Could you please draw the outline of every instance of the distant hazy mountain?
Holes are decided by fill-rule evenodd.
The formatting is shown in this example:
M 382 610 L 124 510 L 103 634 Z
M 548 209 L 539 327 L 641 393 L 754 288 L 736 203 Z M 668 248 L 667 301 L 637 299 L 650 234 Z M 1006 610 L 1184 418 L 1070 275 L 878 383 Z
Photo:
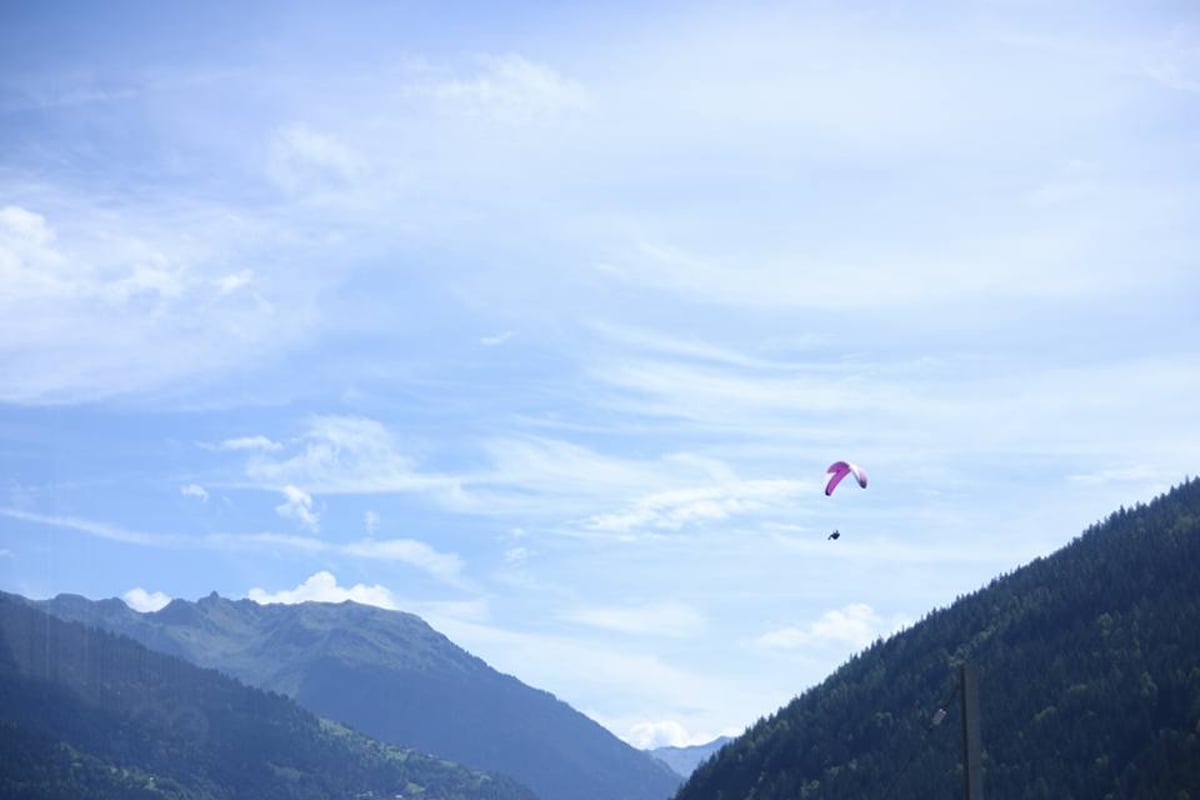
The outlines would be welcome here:
M 176 600 L 157 613 L 137 614 L 118 600 L 92 601 L 66 594 L 41 604 L 51 613 L 128 635 L 148 646 L 227 673 L 252 685 L 285 694 L 319 715 L 342 721 L 374 738 L 443 756 L 472 767 L 509 774 L 547 800 L 666 800 L 680 784 L 680 778 L 659 760 L 622 742 L 604 728 L 550 695 L 490 668 L 413 615 L 354 604 L 259 605 L 248 600 L 232 601 L 213 594 L 195 603 Z
M 534 793 L 507 777 L 479 773 L 424 754 L 382 744 L 304 711 L 289 699 L 246 686 L 222 674 L 150 650 L 128 638 L 54 618 L 12 595 L 0 595 L 0 798 L 86 799 L 177 798 L 181 800 L 318 800 L 417 797 L 463 800 L 535 800 Z
M 793 800 L 797 798 L 918 800 L 962 796 L 960 716 L 954 700 L 957 666 L 968 660 L 978 668 L 985 794 L 994 798 L 1110 798 L 1126 800 L 1200 799 L 1200 481 L 1191 481 L 1146 506 L 1117 512 L 1050 557 L 1040 559 L 935 612 L 910 629 L 874 645 L 768 719 L 761 720 L 694 773 L 677 800 L 753 797 L 757 800 Z M 932 725 L 931 714 L 945 703 L 950 714 L 941 726 Z
M 684 747 L 666 746 L 652 749 L 647 752 L 665 763 L 675 772 L 683 778 L 688 778 L 698 766 L 727 743 L 732 740 L 731 737 L 722 736 L 708 743 Z

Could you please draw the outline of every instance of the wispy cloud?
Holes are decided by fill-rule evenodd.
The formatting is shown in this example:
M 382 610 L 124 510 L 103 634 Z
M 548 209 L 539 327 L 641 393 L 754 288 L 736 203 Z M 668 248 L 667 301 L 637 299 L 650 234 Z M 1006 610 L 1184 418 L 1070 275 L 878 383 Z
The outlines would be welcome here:
M 237 237 L 253 238 L 243 221 L 204 207 L 190 207 L 175 200 L 152 212 L 137 206 L 108 208 L 102 199 L 52 187 L 29 193 L 34 203 L 0 209 L 0 271 L 7 289 L 0 297 L 0 353 L 5 364 L 0 381 L 0 399 L 23 404 L 62 403 L 85 396 L 93 400 L 156 391 L 202 376 L 209 377 L 293 342 L 312 317 L 303 308 L 315 284 L 301 278 L 285 285 L 263 279 L 254 293 L 227 291 L 219 276 L 226 275 Z M 280 303 L 290 311 L 286 318 L 274 319 L 263 308 Z
M 500 334 L 482 337 L 480 343 L 486 347 L 493 347 L 501 345 L 512 339 L 515 334 L 511 331 L 506 331 Z
M 695 636 L 705 630 L 706 622 L 702 614 L 687 604 L 676 602 L 664 602 L 638 606 L 606 607 L 585 607 L 563 612 L 564 619 L 592 627 L 628 634 L 674 638 L 686 638 Z
M 347 494 L 417 493 L 430 495 L 444 507 L 460 513 L 505 514 L 517 513 L 578 514 L 619 503 L 634 503 L 634 508 L 616 515 L 592 514 L 585 525 L 597 530 L 631 529 L 640 521 L 662 528 L 678 527 L 691 520 L 732 514 L 768 504 L 794 490 L 789 484 L 766 481 L 739 482 L 721 462 L 679 452 L 649 461 L 610 456 L 566 440 L 532 436 L 488 439 L 480 444 L 481 467 L 454 475 L 423 471 L 412 457 L 403 452 L 388 426 L 367 417 L 313 417 L 297 445 L 276 457 L 256 453 L 246 465 L 246 475 L 263 489 L 283 483 L 317 493 Z M 648 487 L 663 487 L 663 493 L 636 501 Z M 696 488 L 694 484 L 716 482 L 727 484 L 717 488 Z
M 742 481 L 712 486 L 684 488 L 655 493 L 639 499 L 626 511 L 597 515 L 585 521 L 584 526 L 598 530 L 625 532 L 642 528 L 678 530 L 689 524 L 717 523 L 738 515 L 749 514 L 780 506 L 811 488 L 810 484 L 794 481 L 772 480 L 768 481 Z
M 0 507 L 0 515 L 24 522 L 72 530 L 102 539 L 127 544 L 154 547 L 164 547 L 177 546 L 185 541 L 184 537 L 168 534 L 160 535 L 143 533 L 104 523 L 71 516 L 41 514 L 14 508 Z
M 282 517 L 295 520 L 304 527 L 314 532 L 319 531 L 319 516 L 313 509 L 313 499 L 308 493 L 292 485 L 286 485 L 281 490 L 285 498 L 285 502 L 275 507 L 276 513 Z
M 1131 465 L 1133 466 L 1116 467 L 1098 470 L 1093 472 L 1068 475 L 1067 479 L 1075 483 L 1095 485 L 1119 482 L 1159 482 L 1176 476 L 1172 474 L 1166 474 L 1161 470 L 1148 465 Z
M 825 612 L 819 618 L 804 626 L 789 626 L 763 634 L 755 641 L 759 646 L 775 649 L 793 649 L 830 644 L 847 644 L 857 648 L 863 648 L 879 636 L 897 631 L 911 622 L 901 616 L 887 620 L 868 605 L 861 602 Z
M 462 559 L 455 554 L 441 553 L 425 543 L 414 540 L 402 539 L 383 540 L 369 539 L 347 544 L 339 549 L 346 554 L 374 561 L 397 561 L 412 565 L 448 583 L 459 582 L 463 567 Z
M 599 451 L 565 439 L 535 436 L 490 439 L 483 445 L 489 460 L 488 469 L 471 475 L 468 487 L 478 505 L 504 511 L 519 510 L 534 511 L 540 502 L 546 510 L 561 514 L 576 514 L 600 507 L 631 503 L 656 486 L 663 492 L 687 489 L 697 484 L 737 481 L 729 467 L 721 461 L 684 452 L 669 453 L 653 458 L 636 458 Z M 660 501 L 656 509 L 659 519 L 666 520 L 672 505 L 679 514 L 686 515 L 686 497 L 668 496 Z
M 201 446 L 207 449 L 223 451 L 261 451 L 270 452 L 282 450 L 283 445 L 263 435 L 240 437 L 223 440 L 214 444 L 202 444 Z
M 648 360 L 651 355 L 672 357 L 700 362 L 710 362 L 751 369 L 802 369 L 809 365 L 746 353 L 731 347 L 714 344 L 701 337 L 685 338 L 649 328 L 593 321 L 588 327 L 607 341 Z M 777 344 L 790 350 L 813 353 L 830 346 L 833 337 L 827 334 L 804 333 L 790 336 Z
M 216 279 L 214 283 L 219 291 L 223 295 L 229 295 L 241 290 L 251 285 L 254 280 L 254 271 L 246 269 L 239 272 L 222 276 Z
M 380 421 L 359 417 L 333 416 L 314 416 L 310 420 L 298 448 L 278 459 L 261 454 L 253 457 L 246 467 L 247 476 L 260 484 L 277 486 L 281 484 L 303 486 L 309 491 L 327 494 L 363 494 L 397 492 L 425 492 L 450 497 L 459 492 L 460 482 L 453 477 L 422 473 L 410 456 L 402 452 L 390 431 Z
M 431 95 L 447 106 L 461 113 L 515 125 L 536 122 L 560 115 L 587 111 L 592 103 L 583 85 L 562 75 L 550 66 L 532 61 L 516 53 L 498 56 L 480 56 L 478 73 L 471 78 L 445 80 L 413 86 L 412 91 Z
M 286 550 L 309 555 L 340 555 L 371 561 L 404 563 L 423 571 L 447 584 L 461 587 L 468 584 L 462 574 L 464 566 L 461 557 L 452 553 L 443 553 L 424 543 L 408 539 L 385 540 L 375 538 L 349 542 L 337 543 L 313 537 L 282 534 L 270 532 L 233 534 L 217 533 L 196 536 L 146 533 L 76 517 L 39 514 L 0 506 L 0 516 L 40 525 L 64 529 L 119 543 L 163 549 L 226 551 L 230 552 Z
M 354 181 L 365 169 L 364 159 L 331 133 L 318 131 L 304 124 L 293 124 L 281 128 L 274 136 L 271 145 L 268 171 L 272 178 L 288 191 L 312 193 L 340 188 Z

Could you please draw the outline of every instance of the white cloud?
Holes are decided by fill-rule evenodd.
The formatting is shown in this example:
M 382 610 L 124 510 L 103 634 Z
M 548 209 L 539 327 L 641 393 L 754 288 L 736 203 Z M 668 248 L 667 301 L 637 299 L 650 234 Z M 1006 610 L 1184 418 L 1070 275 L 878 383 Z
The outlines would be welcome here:
M 506 331 L 500 334 L 492 336 L 486 336 L 481 338 L 480 343 L 486 347 L 492 347 L 500 345 L 512 339 L 515 334 L 511 331 Z
M 628 511 L 598 515 L 585 521 L 586 526 L 595 530 L 623 532 L 644 528 L 678 530 L 686 525 L 725 521 L 735 515 L 749 514 L 776 507 L 811 488 L 808 484 L 782 480 L 762 480 L 758 481 L 741 481 L 713 486 L 677 489 L 660 492 L 641 498 Z
M 621 326 L 608 323 L 594 322 L 588 327 L 607 340 L 645 358 L 651 353 L 661 356 L 675 356 L 692 361 L 709 362 L 750 369 L 796 370 L 804 368 L 804 364 L 750 355 L 727 346 L 714 345 L 702 339 L 668 335 L 660 331 L 632 326 Z M 827 334 L 803 333 L 788 338 L 779 344 L 786 344 L 789 350 L 820 352 L 819 348 L 828 348 L 833 338 Z
M 687 453 L 671 453 L 655 459 L 639 460 L 610 456 L 566 440 L 532 436 L 491 439 L 482 445 L 489 464 L 483 469 L 457 475 L 424 472 L 399 446 L 390 430 L 380 421 L 361 417 L 313 416 L 299 442 L 279 458 L 256 453 L 246 465 L 246 475 L 258 485 L 275 487 L 283 483 L 325 494 L 358 494 L 408 492 L 428 494 L 453 511 L 472 513 L 588 514 L 582 526 L 595 531 L 627 533 L 641 527 L 676 530 L 686 525 L 777 508 L 807 487 L 792 481 L 773 480 L 741 481 L 719 460 Z M 630 503 L 624 512 L 594 514 L 598 507 Z M 644 494 L 651 487 L 662 487 L 660 491 Z M 716 485 L 696 485 L 716 480 Z
M 428 93 L 464 114 L 486 118 L 509 124 L 530 123 L 568 113 L 587 112 L 591 104 L 586 90 L 582 84 L 564 77 L 548 66 L 534 62 L 514 53 L 502 56 L 485 56 L 480 58 L 482 69 L 476 77 L 466 80 L 450 80 L 415 88 L 418 93 Z
M 491 463 L 487 471 L 472 475 L 465 482 L 471 504 L 462 508 L 493 511 L 550 514 L 587 514 L 589 526 L 603 520 L 618 528 L 620 520 L 608 520 L 594 514 L 595 509 L 625 503 L 657 486 L 662 492 L 687 491 L 688 486 L 707 481 L 730 481 L 730 469 L 720 461 L 684 453 L 671 453 L 652 459 L 638 459 L 606 454 L 564 439 L 528 436 L 493 439 L 484 444 Z M 698 505 L 688 507 L 684 497 L 674 497 L 674 510 L 681 520 L 689 514 L 700 515 L 705 511 Z M 666 520 L 668 511 L 659 507 L 659 519 Z
M 227 451 L 261 451 L 270 452 L 282 450 L 283 445 L 262 435 L 242 437 L 227 439 L 215 444 L 207 445 L 201 445 L 208 449 Z
M 300 443 L 301 451 L 280 460 L 257 455 L 246 465 L 247 476 L 263 485 L 301 484 L 316 492 L 328 494 L 360 494 L 398 492 L 427 492 L 450 498 L 460 491 L 458 480 L 449 477 L 420 473 L 412 458 L 401 452 L 392 435 L 382 423 L 368 418 L 340 416 L 316 416 L 311 418 Z
M 225 275 L 220 277 L 214 282 L 219 292 L 223 295 L 228 295 L 238 291 L 252 284 L 254 279 L 254 274 L 252 270 L 247 269 L 236 273 Z
M 247 598 L 259 604 L 297 604 L 305 602 L 339 603 L 349 601 L 390 610 L 398 610 L 398 606 L 391 591 L 382 585 L 372 585 L 358 584 L 348 587 L 339 586 L 336 577 L 329 571 L 321 571 L 312 575 L 297 587 L 272 593 L 260 588 L 252 588 L 247 593 Z
M 415 540 L 403 539 L 383 540 L 370 539 L 346 544 L 339 549 L 350 555 L 373 560 L 403 562 L 419 568 L 433 576 L 451 584 L 459 582 L 463 567 L 462 559 L 456 554 L 440 553 L 429 545 Z
M 775 649 L 793 649 L 831 644 L 847 644 L 856 648 L 863 648 L 879 636 L 897 631 L 908 622 L 900 616 L 887 621 L 868 604 L 856 603 L 841 608 L 828 611 L 819 618 L 806 626 L 790 626 L 763 634 L 755 641 L 759 646 Z
M 125 592 L 122 596 L 127 605 L 135 611 L 142 613 L 158 611 L 171 602 L 172 598 L 167 594 L 160 592 L 148 592 L 140 586 Z
M 621 738 L 635 747 L 641 749 L 652 749 L 662 747 L 684 747 L 695 744 L 700 744 L 710 740 L 699 740 L 694 736 L 679 722 L 672 720 L 642 722 L 634 724 Z
M 29 404 L 62 402 L 84 397 L 93 402 L 119 394 L 134 395 L 183 383 L 199 375 L 210 381 L 232 366 L 289 345 L 313 319 L 306 307 L 315 282 L 302 277 L 284 286 L 271 282 L 262 293 L 287 301 L 288 317 L 274 320 L 262 312 L 269 299 L 222 292 L 214 271 L 225 271 L 230 254 L 261 234 L 254 223 L 175 199 L 157 202 L 153 209 L 112 206 L 108 198 L 94 198 L 49 186 L 33 193 L 44 209 L 10 205 L 0 210 L 0 318 L 0 400 Z
M 341 188 L 357 179 L 364 172 L 365 164 L 361 156 L 332 134 L 317 131 L 305 124 L 292 124 L 278 130 L 271 142 L 268 172 L 279 185 L 292 192 L 318 192 Z
M 275 507 L 275 511 L 282 517 L 292 519 L 300 523 L 304 527 L 315 532 L 319 529 L 319 515 L 313 511 L 313 501 L 311 495 L 295 486 L 288 484 L 281 489 L 286 501 Z
M 209 498 L 209 494 L 205 488 L 197 484 L 186 484 L 180 490 L 182 495 L 198 498 L 206 503 Z
M 18 206 L 8 205 L 0 209 L 0 269 L 8 282 L 18 278 L 37 280 L 39 270 L 29 270 L 26 265 L 38 265 L 51 268 L 64 266 L 62 257 L 54 248 L 56 236 L 43 215 Z M 40 270 L 44 274 L 53 270 Z
M 367 510 L 364 514 L 364 527 L 368 536 L 375 536 L 378 531 L 381 520 L 379 513 L 373 510 Z
M 791 243 L 765 243 L 763 252 L 750 265 L 675 244 L 639 242 L 623 260 L 610 263 L 604 273 L 616 279 L 728 306 L 766 310 L 821 310 L 839 313 L 908 313 L 921 308 L 947 309 L 958 303 L 978 310 L 985 299 L 999 297 L 1008 301 L 1048 297 L 1078 302 L 1081 298 L 1112 296 L 1137 287 L 1133 278 L 1124 271 L 1127 262 L 1098 251 L 1089 231 L 1062 212 L 1057 229 L 1037 226 L 982 231 L 945 244 L 941 254 L 924 253 L 921 244 L 893 236 L 893 248 L 886 252 L 847 250 L 797 255 L 788 252 Z M 1132 245 L 1127 236 L 1108 232 L 1109 247 L 1127 253 Z M 1095 258 L 1095 272 L 1078 267 L 1080 260 Z M 1134 226 L 1150 225 L 1150 220 L 1133 220 Z
M 607 630 L 630 634 L 674 638 L 689 638 L 701 634 L 706 627 L 706 620 L 697 610 L 683 603 L 675 602 L 664 602 L 640 606 L 579 608 L 564 612 L 561 616 L 570 621 Z

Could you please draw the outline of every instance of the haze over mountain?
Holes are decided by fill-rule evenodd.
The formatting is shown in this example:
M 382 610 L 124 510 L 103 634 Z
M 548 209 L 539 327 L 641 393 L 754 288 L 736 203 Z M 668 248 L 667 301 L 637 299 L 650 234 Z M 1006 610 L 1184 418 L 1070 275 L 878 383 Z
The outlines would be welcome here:
M 62 595 L 39 604 L 53 614 L 128 635 L 151 648 L 220 670 L 251 685 L 285 694 L 317 714 L 341 721 L 384 741 L 429 752 L 475 767 L 509 774 L 549 800 L 665 800 L 679 784 L 679 777 L 655 758 L 634 748 L 556 698 L 497 671 L 451 642 L 416 616 L 348 602 L 340 604 L 260 605 L 248 600 L 232 601 L 212 594 L 194 603 L 177 599 L 156 613 L 139 614 L 117 599 L 94 602 L 75 595 Z
M 751 798 L 763 800 L 957 797 L 961 788 L 959 718 L 953 700 L 957 666 L 969 660 L 979 670 L 986 795 L 1001 798 L 1142 798 L 1154 800 L 1200 796 L 1200 483 L 1192 479 L 1143 507 L 1121 509 L 1048 558 L 1039 559 L 934 612 L 912 628 L 869 647 L 820 684 L 748 730 L 696 771 L 676 799 Z M 950 711 L 949 721 L 935 728 L 930 717 L 944 703 Z
M 668 765 L 671 769 L 684 778 L 688 778 L 700 764 L 732 739 L 732 737 L 722 736 L 714 740 L 700 745 L 682 746 L 663 746 L 648 750 L 651 754 Z
M 533 793 L 506 776 L 481 774 L 432 756 L 378 743 L 335 723 L 319 719 L 281 695 L 247 687 L 224 675 L 151 650 L 128 638 L 54 618 L 12 595 L 0 595 L 0 798 L 30 798 L 231 800 L 424 797 L 451 800 L 535 800 Z

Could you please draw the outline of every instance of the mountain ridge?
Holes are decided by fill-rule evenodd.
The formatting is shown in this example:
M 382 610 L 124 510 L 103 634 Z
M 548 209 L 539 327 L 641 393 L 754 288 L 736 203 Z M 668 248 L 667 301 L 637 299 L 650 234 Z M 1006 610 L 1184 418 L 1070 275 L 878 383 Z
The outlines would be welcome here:
M 330 800 L 351 796 L 364 799 L 416 795 L 461 800 L 537 800 L 531 791 L 507 777 L 470 770 L 436 757 L 375 742 L 343 726 L 318 718 L 282 695 L 249 687 L 223 674 L 144 647 L 130 638 L 51 616 L 17 595 L 0 594 L 0 796 L 11 798 L 177 798 L 181 800 Z
M 681 780 L 669 767 L 629 745 L 548 692 L 525 685 L 515 677 L 498 672 L 442 635 L 416 615 L 348 602 L 337 604 L 260 605 L 249 600 L 230 600 L 213 593 L 194 602 L 176 599 L 158 612 L 141 614 L 106 601 L 95 602 L 68 594 L 38 604 L 51 613 L 130 636 L 146 645 L 222 671 L 248 684 L 287 695 L 318 715 L 340 720 L 377 739 L 439 755 L 478 769 L 508 773 L 542 796 L 556 800 L 666 800 Z

